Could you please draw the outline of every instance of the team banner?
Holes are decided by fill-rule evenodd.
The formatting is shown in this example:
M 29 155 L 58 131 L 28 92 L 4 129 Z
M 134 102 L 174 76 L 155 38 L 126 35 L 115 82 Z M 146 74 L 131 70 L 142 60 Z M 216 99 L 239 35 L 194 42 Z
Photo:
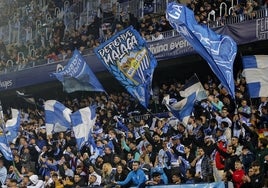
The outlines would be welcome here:
M 167 18 L 174 29 L 176 29 L 192 46 L 207 62 L 224 87 L 226 88 L 233 98 L 235 98 L 234 86 L 233 71 L 233 65 L 237 50 L 237 46 L 233 39 L 226 35 L 220 35 L 210 29 L 206 26 L 198 24 L 195 18 L 192 10 L 181 4 L 175 3 L 177 2 L 173 2 L 168 4 L 167 10 L 166 12 Z
M 74 92 L 77 91 L 104 91 L 104 90 L 101 84 L 98 80 L 93 72 L 85 61 L 83 57 L 78 50 L 75 50 L 72 57 L 69 61 L 68 63 L 62 71 L 53 73 L 54 76 L 62 83 L 64 90 L 68 93 Z
M 148 49 L 145 41 L 135 29 L 131 26 L 118 33 L 102 44 L 94 49 L 95 53 L 101 61 L 107 68 L 115 77 L 127 90 L 130 94 L 134 97 L 146 108 L 147 108 L 150 96 L 152 79 L 154 70 L 157 65 L 157 62 L 152 53 Z

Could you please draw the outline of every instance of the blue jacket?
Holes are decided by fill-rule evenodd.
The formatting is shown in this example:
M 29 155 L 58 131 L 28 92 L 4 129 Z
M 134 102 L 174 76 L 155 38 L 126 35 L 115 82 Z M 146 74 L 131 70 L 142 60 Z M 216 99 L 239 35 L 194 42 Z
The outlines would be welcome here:
M 125 185 L 129 183 L 130 181 L 132 186 L 136 186 L 138 187 L 146 181 L 146 176 L 143 170 L 141 169 L 136 170 L 138 171 L 133 171 L 129 172 L 129 173 L 124 181 L 121 181 L 117 182 L 117 184 L 123 186 L 121 185 Z

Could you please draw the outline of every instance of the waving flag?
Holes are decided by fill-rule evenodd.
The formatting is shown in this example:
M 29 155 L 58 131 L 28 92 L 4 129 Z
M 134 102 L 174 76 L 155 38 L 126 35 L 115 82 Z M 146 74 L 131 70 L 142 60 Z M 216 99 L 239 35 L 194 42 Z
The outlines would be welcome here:
M 7 120 L 6 123 L 6 131 L 5 135 L 6 133 L 7 142 L 10 143 L 8 142 L 13 142 L 18 136 L 20 125 L 20 114 L 19 110 L 15 109 L 11 109 L 12 115 L 12 119 Z
M 71 128 L 71 120 L 70 116 L 72 112 L 69 108 L 66 107 L 61 103 L 55 100 L 49 100 L 44 102 L 46 103 L 44 104 L 45 108 L 45 113 L 46 129 L 47 135 L 50 135 L 56 132 L 61 132 Z
M 23 93 L 24 92 L 16 91 L 18 97 L 20 97 L 26 101 L 27 102 L 34 105 L 36 104 L 35 101 L 34 97 L 32 95 Z
M 183 97 L 187 97 L 193 93 L 196 92 L 196 100 L 199 101 L 204 100 L 202 99 L 207 99 L 207 95 L 205 90 L 202 85 L 198 79 L 197 75 L 195 74 L 190 78 L 180 90 L 180 96 Z
M 193 109 L 196 99 L 196 92 L 193 92 L 193 93 L 189 95 L 185 98 L 177 102 L 178 101 L 171 101 L 169 97 L 169 95 L 165 96 L 163 100 L 163 104 L 165 104 L 168 110 L 177 118 L 185 125 L 188 123 L 188 120 L 192 113 Z
M 256 55 L 254 56 L 245 56 L 242 58 L 243 66 L 244 68 L 243 73 L 245 76 L 249 92 L 251 98 L 266 97 L 268 97 L 268 76 L 267 78 L 268 72 L 268 55 Z
M 131 26 L 118 33 L 105 42 L 98 46 L 94 50 L 98 57 L 107 68 L 115 77 L 127 90 L 132 96 L 139 100 L 142 105 L 147 108 L 149 102 L 150 96 L 152 79 L 154 70 L 157 64 L 156 60 L 146 46 L 146 42 L 132 26 Z
M 237 50 L 237 46 L 233 39 L 228 36 L 220 35 L 216 33 L 210 29 L 206 26 L 198 24 L 195 19 L 193 11 L 189 9 L 186 6 L 173 2 L 169 3 L 166 12 L 166 16 L 173 28 L 177 30 L 208 63 L 212 70 L 221 82 L 222 84 L 228 91 L 233 98 L 235 98 L 234 86 L 233 71 L 233 63 L 236 56 Z
M 0 136 L 0 150 L 3 155 L 4 156 L 6 160 L 12 161 L 13 159 L 13 157 L 11 149 L 9 145 L 6 137 L 5 134 L 1 133 Z
M 103 87 L 102 86 L 82 56 L 78 50 L 74 50 L 73 56 L 69 61 L 65 68 L 61 71 L 56 73 L 53 73 L 56 77 L 63 85 L 64 90 L 69 93 L 76 91 L 104 91 Z
M 89 107 L 83 108 L 75 112 L 71 115 L 71 119 L 73 127 L 73 131 L 76 139 L 79 150 L 81 149 L 84 144 L 88 142 L 91 137 L 90 135 L 92 132 L 94 124 L 95 126 L 96 116 L 96 106 L 93 106 Z

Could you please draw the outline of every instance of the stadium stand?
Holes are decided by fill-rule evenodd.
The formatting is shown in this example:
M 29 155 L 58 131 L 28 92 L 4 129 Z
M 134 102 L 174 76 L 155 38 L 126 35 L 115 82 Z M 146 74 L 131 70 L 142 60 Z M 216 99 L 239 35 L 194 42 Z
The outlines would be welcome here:
M 93 151 L 89 144 L 78 151 L 73 132 L 64 132 L 56 133 L 51 137 L 46 136 L 43 101 L 51 98 L 52 88 L 43 88 L 42 92 L 49 92 L 35 96 L 36 102 L 32 105 L 20 98 L 9 96 L 3 102 L 5 123 L 12 116 L 10 107 L 20 109 L 21 115 L 21 128 L 15 141 L 9 144 L 15 161 L 10 162 L 1 157 L 0 164 L 0 184 L 4 187 L 33 187 L 40 184 L 46 187 L 130 187 L 135 185 L 122 183 L 130 172 L 134 172 L 133 163 L 142 170 L 141 174 L 147 177 L 146 185 L 181 185 L 188 184 L 203 187 L 213 182 L 223 182 L 228 187 L 268 187 L 267 115 L 268 111 L 267 98 L 251 100 L 246 89 L 245 79 L 241 73 L 241 65 L 235 77 L 237 109 L 224 89 L 218 87 L 219 82 L 215 76 L 207 76 L 208 71 L 204 71 L 202 82 L 208 95 L 208 99 L 196 104 L 194 112 L 187 125 L 184 125 L 168 112 L 162 101 L 165 95 L 178 96 L 181 87 L 185 84 L 186 75 L 170 80 L 163 79 L 159 81 L 147 111 L 120 87 L 108 93 L 81 92 L 71 95 L 59 94 L 54 97 L 73 111 L 93 104 L 97 106 L 97 118 L 92 137 L 97 150 Z M 92 53 L 92 49 L 116 33 L 132 24 L 148 42 L 162 41 L 178 35 L 169 24 L 164 15 L 167 1 L 155 0 L 97 0 L 78 0 L 60 1 L 45 0 L 19 1 L 6 0 L 1 2 L 0 53 L 0 76 L 16 73 L 28 69 L 35 72 L 36 68 L 65 61 L 72 57 L 73 50 L 77 48 L 86 56 Z M 213 28 L 267 18 L 267 1 L 196 1 L 184 2 L 195 12 L 196 20 Z M 191 61 L 197 56 L 190 56 Z M 227 123 L 226 119 L 230 120 L 231 124 Z M 244 109 L 248 110 L 245 114 Z M 139 163 L 134 162 L 138 159 Z

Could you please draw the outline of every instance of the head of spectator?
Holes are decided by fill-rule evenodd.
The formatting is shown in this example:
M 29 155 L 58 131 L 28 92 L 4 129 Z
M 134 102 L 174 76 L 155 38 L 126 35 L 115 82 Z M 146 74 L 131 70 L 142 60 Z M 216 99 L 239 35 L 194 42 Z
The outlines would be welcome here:
M 172 182 L 172 184 L 181 184 L 182 183 L 181 176 L 179 172 L 173 172 L 171 176 Z
M 80 187 L 85 186 L 86 182 L 85 181 L 79 174 L 75 174 L 74 177 L 74 185 L 77 186 L 82 186 Z
M 121 158 L 121 156 L 117 154 L 115 154 L 113 160 L 114 166 L 116 166 L 122 163 Z
M 268 142 L 268 140 L 265 138 L 259 138 L 258 143 L 258 147 L 259 149 L 263 149 L 267 148 Z
M 94 174 L 93 174 L 89 176 L 88 181 L 88 185 L 90 186 L 93 185 L 91 186 L 96 185 L 97 186 L 96 182 L 97 184 L 97 176 Z
M 104 163 L 102 169 L 102 176 L 104 177 L 105 176 L 109 176 L 112 172 L 113 168 L 112 170 L 112 165 L 109 163 Z
M 153 172 L 152 175 L 152 181 L 154 181 L 154 185 L 159 185 L 164 184 L 163 180 L 161 178 L 161 173 L 159 172 Z
M 178 132 L 181 134 L 185 133 L 186 129 L 186 128 L 183 122 L 178 122 L 177 127 Z
M 231 155 L 235 155 L 236 149 L 236 147 L 232 145 L 228 145 L 227 148 L 226 152 Z
M 235 163 L 235 170 L 242 170 L 243 169 L 243 165 L 241 161 L 240 160 L 236 160 Z
M 133 171 L 137 171 L 140 167 L 140 162 L 138 161 L 133 161 L 132 165 L 132 169 Z
M 179 135 L 175 135 L 177 136 L 174 136 L 171 138 L 173 146 L 179 146 L 177 145 L 181 144 L 181 136 Z
M 256 175 L 260 173 L 261 171 L 260 172 L 261 167 L 260 162 L 256 161 L 253 161 L 251 164 L 252 170 L 253 168 L 254 175 Z
M 159 134 L 155 133 L 153 135 L 153 139 L 155 143 L 160 143 L 161 142 L 161 138 Z
M 10 179 L 10 182 L 8 184 L 8 188 L 17 188 L 18 186 L 18 181 L 15 179 Z
M 191 184 L 195 183 L 195 178 L 194 180 L 195 174 L 195 170 L 192 168 L 188 169 L 186 171 L 186 182 L 184 183 Z
M 101 170 L 104 163 L 104 160 L 102 156 L 98 156 L 96 159 L 95 166 L 96 168 Z

